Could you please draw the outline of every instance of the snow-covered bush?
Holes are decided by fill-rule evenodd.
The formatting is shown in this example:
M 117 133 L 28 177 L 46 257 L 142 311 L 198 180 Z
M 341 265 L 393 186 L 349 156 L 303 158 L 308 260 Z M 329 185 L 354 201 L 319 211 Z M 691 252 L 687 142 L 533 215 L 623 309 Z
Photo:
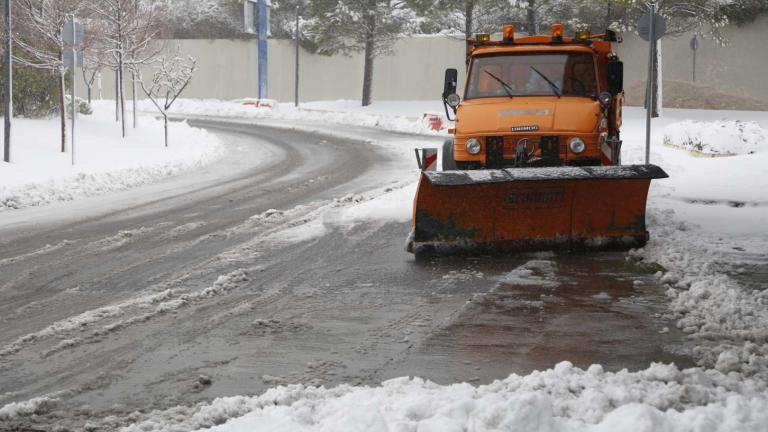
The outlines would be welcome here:
M 93 109 L 86 99 L 85 100 L 79 97 L 75 98 L 78 114 L 85 115 L 89 115 L 93 114 Z M 67 107 L 71 107 L 71 96 L 67 94 L 66 99 Z M 72 118 L 71 117 L 71 112 L 68 111 L 68 117 Z
M 751 154 L 768 149 L 768 131 L 760 127 L 756 122 L 726 121 L 703 122 L 687 120 L 668 125 L 664 131 L 664 145 L 678 147 L 695 152 L 710 155 L 728 155 Z

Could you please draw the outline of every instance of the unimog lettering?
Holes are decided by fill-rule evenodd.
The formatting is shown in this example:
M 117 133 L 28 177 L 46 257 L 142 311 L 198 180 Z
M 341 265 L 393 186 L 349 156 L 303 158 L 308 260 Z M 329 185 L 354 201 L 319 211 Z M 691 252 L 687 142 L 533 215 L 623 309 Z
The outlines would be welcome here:
M 533 207 L 558 207 L 564 205 L 566 193 L 564 189 L 526 189 L 522 190 L 516 190 L 508 193 L 504 204 L 508 208 Z

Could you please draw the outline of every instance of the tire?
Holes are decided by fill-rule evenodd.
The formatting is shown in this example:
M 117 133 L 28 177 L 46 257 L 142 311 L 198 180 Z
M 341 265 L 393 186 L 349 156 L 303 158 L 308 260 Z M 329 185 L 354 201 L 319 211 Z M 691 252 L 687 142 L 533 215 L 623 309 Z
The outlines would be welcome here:
M 443 171 L 450 171 L 457 170 L 457 166 L 456 162 L 454 158 L 454 139 L 447 139 L 444 143 L 442 149 L 442 163 Z

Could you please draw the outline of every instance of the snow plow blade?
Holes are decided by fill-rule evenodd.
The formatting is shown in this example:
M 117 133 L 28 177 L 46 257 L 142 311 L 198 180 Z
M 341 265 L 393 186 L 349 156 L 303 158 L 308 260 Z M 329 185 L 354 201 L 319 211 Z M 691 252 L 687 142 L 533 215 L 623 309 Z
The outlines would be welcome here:
M 416 254 L 496 251 L 505 252 L 564 249 L 625 249 L 644 246 L 648 239 L 645 223 L 646 201 L 651 180 L 669 177 L 662 169 L 654 165 L 526 168 L 464 171 L 423 172 L 414 201 L 414 223 L 407 250 Z

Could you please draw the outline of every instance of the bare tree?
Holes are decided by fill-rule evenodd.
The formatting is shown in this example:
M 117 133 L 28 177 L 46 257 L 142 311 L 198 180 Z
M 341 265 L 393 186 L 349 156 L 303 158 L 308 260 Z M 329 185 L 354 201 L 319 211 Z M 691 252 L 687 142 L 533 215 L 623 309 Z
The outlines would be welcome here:
M 106 43 L 103 38 L 106 29 L 102 20 L 88 20 L 88 31 L 85 35 L 85 45 L 83 51 L 83 60 L 82 77 L 87 89 L 87 96 L 89 105 L 92 101 L 92 93 L 94 84 L 100 77 L 105 65 L 109 63 Z
M 104 44 L 104 65 L 114 69 L 116 74 L 116 117 L 121 123 L 122 137 L 126 136 L 124 77 L 127 68 L 133 75 L 140 64 L 146 64 L 163 49 L 152 45 L 160 32 L 164 8 L 150 0 L 93 0 L 90 6 L 94 19 L 100 20 L 104 26 L 103 38 Z
M 186 60 L 181 57 L 178 52 L 174 55 L 160 57 L 156 65 L 154 73 L 150 84 L 146 85 L 142 79 L 138 80 L 144 93 L 153 103 L 164 119 L 165 137 L 165 146 L 168 147 L 169 142 L 168 111 L 177 99 L 190 83 L 197 68 L 196 60 L 190 56 Z
M 66 48 L 64 40 L 64 27 L 71 15 L 78 15 L 84 10 L 85 0 L 18 0 L 16 4 L 17 10 L 17 30 L 13 40 L 20 49 L 17 59 L 21 64 L 37 68 L 50 70 L 58 74 L 59 86 L 59 99 L 61 123 L 61 152 L 66 151 L 66 118 L 67 114 L 65 97 L 66 69 L 64 62 L 64 53 Z
M 97 79 L 101 73 L 102 68 L 100 64 L 96 63 L 86 62 L 84 59 L 84 64 L 82 69 L 83 81 L 85 83 L 87 91 L 87 100 L 90 105 L 92 102 L 92 94 L 93 86 Z

